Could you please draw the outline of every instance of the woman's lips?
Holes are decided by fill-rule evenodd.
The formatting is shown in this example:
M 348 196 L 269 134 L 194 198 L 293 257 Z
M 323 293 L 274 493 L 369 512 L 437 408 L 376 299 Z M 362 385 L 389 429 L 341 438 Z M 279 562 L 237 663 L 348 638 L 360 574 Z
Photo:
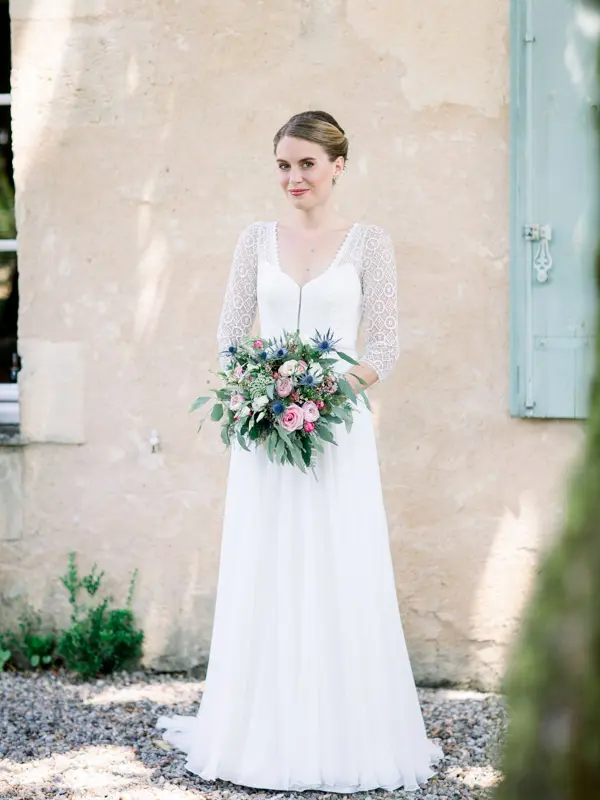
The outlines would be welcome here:
M 289 193 L 296 197 L 298 196 L 302 196 L 304 194 L 308 192 L 308 189 L 292 189 Z

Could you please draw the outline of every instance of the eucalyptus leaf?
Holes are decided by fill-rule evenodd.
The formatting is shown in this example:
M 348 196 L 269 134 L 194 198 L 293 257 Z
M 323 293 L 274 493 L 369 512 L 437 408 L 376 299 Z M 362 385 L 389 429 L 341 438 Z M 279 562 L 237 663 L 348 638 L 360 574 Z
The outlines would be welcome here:
M 320 440 L 316 437 L 315 436 L 312 440 L 312 447 L 319 452 L 322 453 L 324 452 L 324 448 Z
M 359 365 L 359 362 L 355 360 L 355 359 L 341 351 L 338 350 L 336 351 L 339 357 L 348 363 L 352 364 L 353 365 Z
M 311 462 L 312 454 L 312 446 L 311 439 L 307 437 L 303 443 L 302 454 L 303 460 L 306 466 L 309 467 Z
M 293 460 L 294 464 L 300 468 L 302 472 L 306 473 L 306 469 L 302 452 L 298 446 L 291 444 L 288 448 Z
M 286 448 L 285 445 L 285 439 L 279 437 L 275 450 L 275 456 L 277 461 L 283 464 L 283 460 Z
M 229 428 L 227 425 L 223 425 L 221 429 L 221 438 L 224 443 L 227 447 L 229 447 L 231 443 L 230 441 Z
M 240 445 L 244 450 L 249 452 L 249 449 L 240 431 L 237 434 L 237 439 Z
M 335 439 L 331 431 L 325 426 L 320 426 L 317 430 L 319 436 L 323 440 L 336 445 Z
M 218 421 L 222 419 L 224 411 L 223 405 L 220 403 L 216 403 L 212 409 L 211 416 L 211 420 Z
M 207 397 L 198 397 L 193 403 L 190 408 L 190 412 L 192 412 L 196 410 L 213 398 Z
M 265 446 L 268 458 L 272 463 L 274 454 L 275 447 L 277 440 L 277 435 L 272 431 L 267 438 Z
M 356 395 L 353 390 L 349 383 L 344 379 L 338 379 L 338 386 L 341 392 L 347 397 L 355 404 L 357 403 Z

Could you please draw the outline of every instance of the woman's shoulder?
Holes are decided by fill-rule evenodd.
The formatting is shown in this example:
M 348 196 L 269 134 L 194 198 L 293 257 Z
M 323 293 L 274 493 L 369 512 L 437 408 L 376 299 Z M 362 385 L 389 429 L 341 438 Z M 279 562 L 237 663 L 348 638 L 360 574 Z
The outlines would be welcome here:
M 264 239 L 266 233 L 270 226 L 275 223 L 264 221 L 255 221 L 244 226 L 238 234 L 238 243 L 250 248 L 258 246 Z
M 387 229 L 379 225 L 371 223 L 357 223 L 361 232 L 361 239 L 363 246 L 363 252 L 366 253 L 373 250 L 393 250 L 394 248 L 392 237 Z
M 256 221 L 249 223 L 242 228 L 240 235 L 247 234 L 256 234 L 261 232 L 276 224 L 274 221 L 266 221 Z
M 356 223 L 362 230 L 365 236 L 386 239 L 391 239 L 391 237 L 387 230 L 383 227 L 379 225 L 372 223 L 362 222 L 360 223 Z

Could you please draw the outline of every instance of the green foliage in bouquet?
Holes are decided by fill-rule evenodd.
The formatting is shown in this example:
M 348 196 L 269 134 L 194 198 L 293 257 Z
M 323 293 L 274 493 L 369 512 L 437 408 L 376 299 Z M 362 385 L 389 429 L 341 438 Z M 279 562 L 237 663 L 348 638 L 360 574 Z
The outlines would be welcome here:
M 96 564 L 89 574 L 80 577 L 75 560 L 75 553 L 70 553 L 67 573 L 60 579 L 68 592 L 71 609 L 71 627 L 61 634 L 58 644 L 58 653 L 64 660 L 67 667 L 77 672 L 85 679 L 125 668 L 138 661 L 142 653 L 144 633 L 136 627 L 131 605 L 137 572 L 132 577 L 125 608 L 109 609 L 111 598 L 107 597 L 94 604 L 80 604 L 78 598 L 82 590 L 93 600 L 97 596 L 104 573 L 96 574 Z
M 333 368 L 342 360 L 353 365 L 359 364 L 355 359 L 336 349 L 336 341 L 331 331 L 322 335 L 317 331 L 309 341 L 304 341 L 298 333 L 284 333 L 280 339 L 265 340 L 246 337 L 222 353 L 226 365 L 219 373 L 224 387 L 212 390 L 214 397 L 199 397 L 192 406 L 193 411 L 213 400 L 210 418 L 221 424 L 221 437 L 227 448 L 236 440 L 245 451 L 253 445 L 264 447 L 268 458 L 273 462 L 292 465 L 306 472 L 307 468 L 314 468 L 316 453 L 324 451 L 324 443 L 335 445 L 334 425 L 344 424 L 349 431 L 353 422 L 354 409 L 360 396 L 369 408 L 369 402 L 364 391 L 355 392 L 345 377 Z

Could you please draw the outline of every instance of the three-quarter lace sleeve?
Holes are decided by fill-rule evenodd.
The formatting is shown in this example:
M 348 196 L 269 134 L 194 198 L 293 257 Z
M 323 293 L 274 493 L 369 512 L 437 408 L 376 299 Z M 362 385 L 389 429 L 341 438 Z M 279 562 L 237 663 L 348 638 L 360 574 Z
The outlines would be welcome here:
M 363 320 L 365 327 L 365 350 L 360 362 L 373 368 L 381 381 L 389 375 L 399 356 L 396 264 L 393 243 L 390 236 L 381 228 L 371 225 L 365 235 L 362 266 Z
M 257 294 L 256 289 L 257 279 L 258 247 L 260 231 L 260 223 L 255 223 L 245 228 L 240 234 L 235 248 L 217 330 L 217 338 L 221 362 L 223 366 L 223 351 L 249 333 L 255 320 L 257 307 Z

